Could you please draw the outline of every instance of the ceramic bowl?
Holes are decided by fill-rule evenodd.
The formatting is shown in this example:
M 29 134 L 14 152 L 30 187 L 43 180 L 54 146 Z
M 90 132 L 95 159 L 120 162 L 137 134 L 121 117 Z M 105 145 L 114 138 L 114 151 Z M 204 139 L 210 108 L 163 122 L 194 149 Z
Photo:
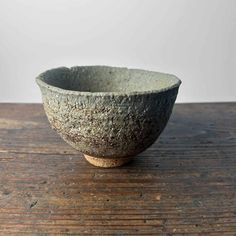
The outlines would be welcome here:
M 49 121 L 51 125 L 67 143 L 84 154 L 85 158 L 93 165 L 103 167 L 114 167 L 122 165 L 128 162 L 132 158 L 146 149 L 154 143 L 165 127 L 171 114 L 173 106 L 175 102 L 181 81 L 173 75 L 145 70 L 103 66 L 80 66 L 69 68 L 63 67 L 49 70 L 39 75 L 36 80 L 41 90 L 44 108 Z

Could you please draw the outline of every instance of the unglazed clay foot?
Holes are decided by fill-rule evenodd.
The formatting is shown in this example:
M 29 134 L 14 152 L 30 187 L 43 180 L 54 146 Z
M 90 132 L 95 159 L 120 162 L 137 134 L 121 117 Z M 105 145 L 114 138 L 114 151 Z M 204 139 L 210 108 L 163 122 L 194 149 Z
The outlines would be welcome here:
M 133 159 L 132 157 L 116 158 L 102 158 L 94 157 L 84 154 L 85 159 L 91 164 L 98 167 L 109 168 L 118 167 L 123 165 L 129 162 Z

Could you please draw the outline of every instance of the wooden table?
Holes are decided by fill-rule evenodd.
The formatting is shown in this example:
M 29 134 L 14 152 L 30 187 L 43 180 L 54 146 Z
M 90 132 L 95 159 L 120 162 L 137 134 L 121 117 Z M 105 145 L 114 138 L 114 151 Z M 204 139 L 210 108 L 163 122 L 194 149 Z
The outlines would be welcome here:
M 0 235 L 52 235 L 56 234 L 93 235 L 165 235 L 184 234 L 191 235 L 199 233 L 203 235 L 235 235 L 236 231 L 236 103 L 222 103 L 220 104 L 188 104 L 176 105 L 167 127 L 156 143 L 127 166 L 114 169 L 103 169 L 94 167 L 81 158 L 81 154 L 65 143 L 50 127 L 40 104 L 0 104 Z

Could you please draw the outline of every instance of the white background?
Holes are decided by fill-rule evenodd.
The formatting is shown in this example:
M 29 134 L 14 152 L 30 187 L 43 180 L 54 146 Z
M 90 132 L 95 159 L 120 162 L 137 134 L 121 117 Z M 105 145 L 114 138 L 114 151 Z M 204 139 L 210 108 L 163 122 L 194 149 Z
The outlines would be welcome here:
M 0 0 L 0 102 L 41 102 L 41 95 L 34 79 L 37 75 L 47 69 L 60 66 L 91 65 L 95 64 L 100 65 L 126 66 L 134 68 L 141 68 L 176 74 L 183 81 L 177 102 L 193 102 L 236 101 L 236 0 L 100 0 Z

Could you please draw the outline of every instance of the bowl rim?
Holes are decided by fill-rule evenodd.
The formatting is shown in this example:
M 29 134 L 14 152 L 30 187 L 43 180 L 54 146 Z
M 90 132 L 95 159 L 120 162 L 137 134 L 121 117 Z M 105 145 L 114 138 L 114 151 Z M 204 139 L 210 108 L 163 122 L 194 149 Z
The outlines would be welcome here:
M 36 77 L 36 82 L 41 88 L 41 86 L 47 89 L 64 95 L 68 95 L 97 96 L 129 96 L 138 95 L 155 94 L 165 92 L 172 89 L 177 88 L 181 85 L 182 81 L 179 78 L 172 74 L 160 72 L 149 70 L 133 68 L 123 67 L 114 66 L 98 65 L 91 65 L 85 66 L 87 65 L 83 66 L 79 66 L 67 67 L 61 66 L 63 67 L 58 67 L 47 70 Z M 98 67 L 104 67 L 111 68 L 124 69 L 147 72 L 156 73 L 162 74 L 175 79 L 176 81 L 173 85 L 169 86 L 159 89 L 150 90 L 142 91 L 116 92 L 99 92 L 83 91 L 69 90 L 57 87 L 49 84 L 44 81 L 43 80 L 45 74 L 54 70 L 64 69 L 65 70 L 72 70 L 75 68 L 79 68 Z

